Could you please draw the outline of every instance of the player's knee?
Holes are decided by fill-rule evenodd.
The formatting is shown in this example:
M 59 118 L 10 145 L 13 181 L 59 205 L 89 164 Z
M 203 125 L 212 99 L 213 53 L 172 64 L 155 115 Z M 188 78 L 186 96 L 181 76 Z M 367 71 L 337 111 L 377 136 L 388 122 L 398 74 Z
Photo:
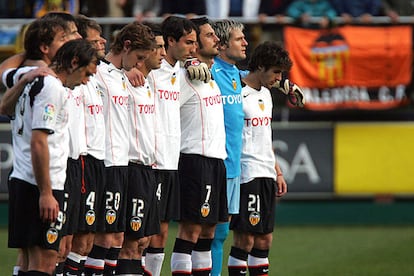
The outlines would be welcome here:
M 142 255 L 146 247 L 147 249 L 149 242 L 150 241 L 148 237 L 142 237 L 144 238 L 140 238 L 138 242 L 138 251 L 140 255 Z
M 139 252 L 138 241 L 133 239 L 128 239 L 128 238 L 124 241 L 120 254 L 121 257 L 122 255 L 122 258 L 127 258 L 132 259 L 134 256 L 134 258 L 139 255 Z
M 112 246 L 117 246 L 121 247 L 124 241 L 124 233 L 122 232 L 118 232 L 120 233 L 114 233 L 113 236 L 113 241 Z
M 62 237 L 60 244 L 58 254 L 58 258 L 62 260 L 65 260 L 67 256 L 71 250 L 72 246 L 72 245 L 71 241 L 73 240 L 66 237 L 64 237 L 63 239 Z
M 84 241 L 76 243 L 76 247 L 74 243 L 72 247 L 72 252 L 76 253 L 82 256 L 85 256 L 89 254 L 89 253 L 92 249 L 93 243 L 89 244 L 87 241 Z
M 106 248 L 110 248 L 112 245 L 114 240 L 113 235 L 114 234 L 108 233 L 98 233 L 95 237 L 94 244 L 101 247 Z

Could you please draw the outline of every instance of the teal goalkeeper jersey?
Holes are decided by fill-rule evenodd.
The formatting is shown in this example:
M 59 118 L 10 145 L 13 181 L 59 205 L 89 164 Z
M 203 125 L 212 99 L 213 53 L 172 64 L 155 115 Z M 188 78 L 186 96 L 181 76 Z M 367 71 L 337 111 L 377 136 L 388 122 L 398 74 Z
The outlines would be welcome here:
M 241 172 L 240 166 L 240 162 L 242 146 L 242 132 L 244 120 L 244 115 L 242 105 L 242 99 L 241 92 L 242 88 L 239 70 L 235 65 L 228 63 L 217 57 L 215 57 L 213 65 L 211 69 L 212 74 L 221 91 L 224 111 L 224 115 L 226 138 L 226 145 L 227 157 L 224 162 L 226 167 L 227 178 L 232 178 L 240 176 Z

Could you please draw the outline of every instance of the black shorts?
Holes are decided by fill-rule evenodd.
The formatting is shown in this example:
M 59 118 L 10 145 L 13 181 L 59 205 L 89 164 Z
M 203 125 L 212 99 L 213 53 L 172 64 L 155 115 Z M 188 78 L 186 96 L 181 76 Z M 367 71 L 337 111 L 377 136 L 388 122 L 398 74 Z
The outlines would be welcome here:
M 62 231 L 62 235 L 72 235 L 77 231 L 79 211 L 79 193 L 81 185 L 81 164 L 80 159 L 76 159 L 68 158 L 67 165 L 65 186 L 64 187 L 64 225 Z
M 173 220 L 178 220 L 180 217 L 180 187 L 178 177 L 178 170 L 155 170 L 156 181 L 157 185 L 157 190 L 156 194 L 158 201 L 158 205 L 160 221 L 164 221 L 167 222 Z
M 105 180 L 105 169 L 103 160 L 99 160 L 90 155 L 80 156 L 81 168 L 81 184 L 78 193 L 79 194 L 78 201 L 78 225 L 77 232 L 86 233 L 97 232 L 97 211 L 103 209 L 103 192 Z
M 138 239 L 160 233 L 160 225 L 156 194 L 156 183 L 153 169 L 149 166 L 140 165 L 135 163 L 129 163 L 128 173 L 129 177 L 128 182 L 127 205 L 127 225 L 125 234 L 127 238 Z
M 227 195 L 226 190 L 226 172 L 223 160 L 214 158 L 191 154 L 181 154 L 179 162 L 179 179 L 181 187 L 181 221 L 188 221 L 200 224 L 217 224 L 219 221 L 224 222 L 228 221 Z
M 239 214 L 232 215 L 229 229 L 243 232 L 247 232 L 255 234 L 267 234 L 273 232 L 275 220 L 275 200 L 276 184 L 274 180 L 270 178 L 256 178 L 247 183 L 241 184 L 240 197 L 240 209 Z
M 39 209 L 39 191 L 37 186 L 31 184 L 21 180 L 13 178 L 9 182 L 9 212 L 8 229 L 9 233 L 8 240 L 8 247 L 13 248 L 29 248 L 35 246 L 39 246 L 45 249 L 50 249 L 58 251 L 60 241 L 62 237 L 61 231 L 63 226 L 63 191 L 53 190 L 53 195 L 58 202 L 60 210 L 56 221 L 52 223 L 45 223 L 41 221 Z
M 105 184 L 102 207 L 99 211 L 98 216 L 98 226 L 97 231 L 102 232 L 111 233 L 124 232 L 126 228 L 126 200 L 128 185 L 128 166 L 113 166 L 111 167 L 105 167 Z

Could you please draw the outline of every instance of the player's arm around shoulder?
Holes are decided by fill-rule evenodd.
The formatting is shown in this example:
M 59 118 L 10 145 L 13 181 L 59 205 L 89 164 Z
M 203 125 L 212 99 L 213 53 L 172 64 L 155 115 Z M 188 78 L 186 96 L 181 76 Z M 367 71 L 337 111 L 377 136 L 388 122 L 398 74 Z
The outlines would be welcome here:
M 16 104 L 22 92 L 27 84 L 31 82 L 38 77 L 42 76 L 51 75 L 56 75 L 50 68 L 46 67 L 38 67 L 40 68 L 33 69 L 27 72 L 21 76 L 15 85 L 7 89 L 0 102 L 0 114 L 7 115 L 11 116 L 14 115 L 15 109 Z

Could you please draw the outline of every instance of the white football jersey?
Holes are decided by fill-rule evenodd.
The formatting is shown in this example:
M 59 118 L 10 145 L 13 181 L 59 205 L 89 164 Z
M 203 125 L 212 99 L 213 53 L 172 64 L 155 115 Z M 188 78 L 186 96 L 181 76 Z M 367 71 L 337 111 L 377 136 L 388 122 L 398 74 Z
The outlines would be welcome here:
M 156 162 L 154 165 L 154 169 L 171 170 L 177 170 L 180 150 L 180 138 L 181 134 L 180 125 L 180 107 L 179 103 L 180 87 L 180 72 L 179 61 L 173 67 L 165 60 L 163 60 L 160 69 L 152 70 L 148 76 L 148 80 L 155 97 L 155 124 Z
M 87 147 L 86 149 L 85 126 L 85 122 L 83 100 L 83 92 L 80 85 L 72 89 L 68 89 L 69 93 L 68 104 L 69 115 L 70 113 L 69 120 L 69 157 L 73 159 L 78 159 L 80 155 L 86 155 Z
M 227 157 L 225 145 L 225 133 L 223 107 L 221 94 L 217 84 L 213 79 L 208 83 L 197 80 L 190 81 L 185 73 L 186 71 L 183 67 L 182 70 L 184 76 L 181 81 L 181 85 L 180 102 L 181 106 L 180 110 L 181 126 L 181 153 L 196 154 L 213 158 L 225 159 Z
M 105 122 L 103 108 L 103 90 L 100 86 L 94 75 L 90 77 L 90 78 L 86 85 L 81 85 L 80 88 L 83 92 L 84 107 L 85 135 L 85 141 L 87 148 L 87 153 L 99 160 L 104 160 L 105 156 Z
M 102 87 L 103 97 L 103 109 L 105 121 L 105 166 L 128 166 L 129 139 L 128 141 L 129 133 L 128 104 L 127 77 L 121 69 L 116 68 L 113 64 L 101 61 L 97 69 L 96 78 Z
M 36 185 L 31 158 L 31 144 L 32 130 L 43 130 L 49 133 L 48 137 L 49 159 L 51 185 L 53 190 L 63 190 L 66 177 L 66 169 L 69 150 L 68 119 L 68 109 L 67 105 L 68 91 L 62 84 L 60 80 L 52 76 L 41 77 L 26 86 L 16 106 L 16 118 L 12 128 L 13 133 L 12 135 L 15 155 L 11 177 L 17 178 Z
M 272 145 L 272 129 L 271 125 L 272 121 L 272 100 L 270 92 L 267 88 L 263 87 L 258 91 L 246 85 L 242 90 L 243 106 L 243 110 L 245 115 L 243 131 L 242 135 L 243 143 L 241 159 L 241 183 L 246 183 L 258 177 L 264 177 L 276 179 L 275 162 L 275 157 Z
M 127 88 L 129 93 L 129 101 L 130 135 L 129 139 L 130 143 L 129 148 L 129 157 L 130 161 L 142 163 L 143 165 L 152 166 L 155 161 L 155 132 L 154 128 L 155 118 L 154 94 L 149 86 L 148 80 L 146 78 L 144 86 L 133 87 L 128 80 Z
M 24 67 L 14 68 L 10 68 L 4 71 L 2 75 L 2 81 L 6 88 L 10 88 L 16 84 L 22 75 L 34 69 L 36 69 L 39 67 L 35 66 L 22 66 Z

